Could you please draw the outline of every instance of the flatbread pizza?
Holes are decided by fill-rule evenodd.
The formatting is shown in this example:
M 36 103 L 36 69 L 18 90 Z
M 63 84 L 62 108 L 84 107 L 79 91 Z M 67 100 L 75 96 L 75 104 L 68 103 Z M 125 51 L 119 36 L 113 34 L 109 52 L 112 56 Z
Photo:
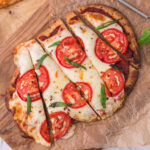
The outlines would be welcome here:
M 133 88 L 138 76 L 138 69 L 140 66 L 140 58 L 136 41 L 132 28 L 125 17 L 120 12 L 113 8 L 101 5 L 90 5 L 77 8 L 78 13 L 71 12 L 67 13 L 65 22 L 59 19 L 52 23 L 49 27 L 39 34 L 37 38 L 20 44 L 15 48 L 14 55 L 14 63 L 16 64 L 17 68 L 11 80 L 7 93 L 6 102 L 8 109 L 12 112 L 14 120 L 17 124 L 23 136 L 33 138 L 36 142 L 46 146 L 50 146 L 59 139 L 67 139 L 71 137 L 75 134 L 75 127 L 77 122 L 90 122 L 99 121 L 101 124 L 101 119 L 105 119 L 114 114 L 117 110 L 123 106 L 123 103 Z M 124 59 L 116 52 L 111 47 L 111 45 L 117 49 L 117 51 L 123 55 Z M 107 40 L 106 42 L 100 37 L 102 36 Z M 85 21 L 89 22 L 88 26 Z
M 34 69 L 28 52 L 28 47 L 31 43 L 31 41 L 30 41 L 26 43 L 22 43 L 15 48 L 14 55 L 14 61 L 17 67 L 17 68 L 12 78 L 7 94 L 7 105 L 8 109 L 12 112 L 14 120 L 17 124 L 20 129 L 21 133 L 22 133 L 27 137 L 33 138 L 36 142 L 42 144 L 46 146 L 50 146 L 50 144 L 46 141 L 44 139 L 41 134 L 42 131 L 43 133 L 43 128 L 41 128 L 43 122 L 45 122 L 46 118 L 41 98 L 38 87 Z M 31 106 L 28 106 L 28 94 L 31 102 Z M 29 107 L 31 108 L 30 112 L 28 112 Z

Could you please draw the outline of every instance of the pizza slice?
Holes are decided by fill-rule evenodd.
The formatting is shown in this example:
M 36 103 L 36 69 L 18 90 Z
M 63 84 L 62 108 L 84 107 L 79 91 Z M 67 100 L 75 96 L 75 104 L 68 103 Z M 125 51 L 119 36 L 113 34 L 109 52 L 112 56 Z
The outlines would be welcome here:
M 81 38 L 85 46 L 85 51 L 90 60 L 97 70 L 104 83 L 105 87 L 105 92 L 107 96 L 106 105 L 104 109 L 102 109 L 100 114 L 103 119 L 112 114 L 119 108 L 121 107 L 125 97 L 124 87 L 125 83 L 125 78 L 123 74 L 120 71 L 113 68 L 109 65 L 110 64 L 105 63 L 98 58 L 95 53 L 95 48 L 97 48 L 98 47 L 94 45 L 97 44 L 97 39 L 99 39 L 97 35 L 87 26 L 83 23 L 83 21 L 78 18 L 73 12 L 66 14 L 67 22 L 67 23 L 70 27 L 76 36 Z M 100 46 L 102 45 L 97 45 Z
M 112 38 L 112 36 L 117 37 L 121 35 L 125 35 L 128 41 L 128 46 L 125 42 L 124 45 L 125 46 L 127 47 L 126 52 L 119 51 L 125 55 L 134 65 L 139 66 L 140 64 L 140 58 L 136 41 L 134 33 L 128 21 L 125 16 L 118 11 L 113 8 L 107 6 L 101 5 L 90 5 L 88 6 L 79 7 L 78 10 L 84 18 L 88 20 L 95 28 L 95 30 L 98 30 L 112 45 L 117 48 L 114 44 L 115 43 L 112 39 L 112 41 L 109 41 L 108 36 L 108 35 L 112 34 L 110 38 Z M 119 38 L 114 38 L 117 39 Z
M 65 107 L 66 105 L 59 107 L 56 106 L 60 104 L 61 102 L 61 106 L 63 101 L 62 98 L 62 91 L 66 84 L 69 84 L 70 82 L 64 75 L 52 60 L 47 55 L 39 44 L 34 40 L 33 39 L 28 49 L 31 56 L 32 61 L 35 68 L 35 72 L 38 76 L 39 84 L 43 86 L 42 90 L 41 88 L 43 98 L 45 102 L 48 113 L 50 117 L 50 121 L 52 125 L 52 133 L 54 137 L 54 139 L 67 138 L 71 137 L 74 133 L 75 126 L 73 125 L 72 125 L 70 116 L 68 115 L 70 111 L 70 108 Z M 37 66 L 39 61 L 41 61 L 42 56 L 46 56 L 42 63 L 40 64 L 39 69 L 35 67 Z M 48 142 L 49 138 L 45 133 L 46 132 L 42 132 L 43 137 L 44 137 Z M 47 128 L 46 125 L 46 121 L 43 125 L 43 128 Z M 53 107 L 50 105 L 54 105 Z
M 9 6 L 16 3 L 17 2 L 21 1 L 22 0 L 0 0 L 0 8 Z
M 44 121 L 45 122 L 46 122 L 46 118 L 41 97 L 39 92 L 38 85 L 34 69 L 31 60 L 30 56 L 27 49 L 31 41 L 30 41 L 26 43 L 21 43 L 21 44 L 17 46 L 14 52 L 14 61 L 17 67 L 17 68 L 12 78 L 9 89 L 7 93 L 7 103 L 8 109 L 12 112 L 14 120 L 17 124 L 23 136 L 32 138 L 38 143 L 42 144 L 46 146 L 50 146 L 49 142 L 46 141 L 43 137 L 41 133 L 46 131 L 45 130 L 42 125 Z M 42 84 L 41 89 L 42 87 L 44 91 L 45 90 Z
M 85 52 L 77 42 L 77 41 L 67 29 L 63 23 L 59 18 L 57 21 L 50 26 L 47 30 L 40 34 L 38 38 L 39 42 L 43 45 L 44 49 L 50 54 L 55 61 L 66 75 L 72 82 L 76 83 L 76 85 L 80 87 L 81 91 L 85 93 L 86 100 L 87 98 L 88 100 L 94 109 L 98 112 L 102 109 L 102 106 L 100 102 L 100 94 L 101 84 L 103 84 L 103 82 L 99 76 L 95 68 L 92 64 L 89 58 L 87 57 Z M 77 103 L 72 102 L 65 96 L 63 96 L 66 102 L 71 103 L 73 104 L 73 108 L 78 109 L 76 108 L 81 108 L 87 104 L 84 100 L 81 104 L 81 102 L 75 102 Z M 81 38 L 78 35 L 78 40 L 82 43 L 82 47 L 84 47 L 84 45 Z M 49 36 L 46 40 L 42 39 L 48 35 L 51 35 L 53 36 Z M 52 34 L 59 26 L 59 29 L 53 35 Z
M 138 67 L 140 66 L 140 56 L 139 54 L 135 36 L 133 31 L 128 21 L 125 16 L 118 11 L 110 7 L 105 6 L 101 5 L 91 5 L 87 6 L 79 7 L 78 10 L 84 18 L 88 20 L 95 28 L 97 30 L 106 38 L 109 42 L 117 48 L 117 45 L 114 44 L 118 44 L 120 47 L 121 43 L 116 41 L 122 41 L 123 46 L 126 47 L 123 49 L 127 51 L 122 52 L 127 59 L 133 64 Z M 133 68 L 133 67 L 128 65 L 125 61 L 121 59 L 116 55 L 118 57 L 116 57 L 110 53 L 110 57 L 114 56 L 113 57 L 112 61 L 107 60 L 106 59 L 106 63 L 110 64 L 114 67 L 120 69 L 124 74 L 126 80 L 126 84 L 125 89 L 128 95 L 131 91 L 137 79 L 138 75 L 138 70 Z M 101 53 L 102 54 L 98 49 L 102 49 L 97 47 L 97 55 L 102 61 Z M 105 51 L 102 53 L 105 54 Z
M 93 111 L 90 109 L 88 105 L 86 105 L 85 100 L 81 95 L 79 91 L 73 82 L 70 82 L 70 81 L 67 77 L 61 70 L 57 65 L 53 59 L 49 56 L 47 56 L 43 61 L 39 68 L 41 67 L 45 68 L 46 71 L 49 77 L 49 83 L 46 90 L 43 93 L 43 97 L 45 101 L 49 114 L 53 113 L 51 112 L 56 112 L 61 111 L 67 113 L 66 115 L 68 116 L 68 115 L 72 118 L 78 121 L 86 121 L 88 122 L 93 120 L 94 118 L 95 120 L 95 115 Z M 36 42 L 30 46 L 30 52 L 31 56 L 34 66 L 36 66 L 41 57 L 46 54 L 40 45 Z M 72 105 L 58 107 L 57 104 L 59 105 L 59 103 L 71 104 Z M 40 73 L 37 69 L 35 73 L 40 74 Z M 90 88 L 88 86 L 84 86 L 83 84 L 83 88 L 84 87 Z M 51 106 L 55 104 L 57 105 L 52 107 Z M 79 107 L 79 105 L 82 105 L 82 107 Z

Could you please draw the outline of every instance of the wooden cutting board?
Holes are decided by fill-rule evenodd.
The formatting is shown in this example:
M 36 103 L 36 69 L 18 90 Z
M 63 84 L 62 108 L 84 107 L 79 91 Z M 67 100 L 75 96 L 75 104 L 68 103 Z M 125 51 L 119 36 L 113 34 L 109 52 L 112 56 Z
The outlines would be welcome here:
M 5 103 L 5 93 L 12 75 L 15 69 L 15 66 L 13 62 L 13 54 L 12 56 L 13 48 L 19 43 L 28 40 L 35 37 L 40 32 L 49 25 L 49 23 L 60 16 L 62 16 L 67 12 L 75 8 L 80 5 L 85 5 L 95 3 L 101 3 L 115 7 L 120 10 L 127 13 L 126 15 L 131 22 L 133 26 L 138 37 L 140 36 L 144 28 L 150 24 L 148 23 L 144 25 L 140 23 L 146 20 L 138 16 L 136 17 L 139 22 L 138 24 L 131 14 L 134 12 L 128 10 L 127 12 L 125 7 L 118 7 L 118 3 L 113 0 L 83 0 L 81 3 L 80 1 L 77 3 L 78 0 L 74 1 L 75 0 L 25 0 L 5 9 L 0 9 L 0 105 L 0 135 L 9 145 L 12 149 L 17 150 L 45 150 L 50 149 L 35 143 L 32 139 L 26 139 L 20 136 L 19 130 L 15 124 L 12 117 L 11 113 L 6 110 Z M 111 117 L 111 118 L 105 121 L 101 122 L 101 127 L 103 127 L 103 131 L 101 133 L 101 146 L 105 147 L 107 145 L 111 146 L 115 146 L 118 144 L 116 139 L 120 140 L 119 133 L 117 134 L 118 129 L 121 133 L 122 137 L 126 137 L 125 132 L 121 131 L 121 126 L 125 126 L 129 128 L 128 131 L 133 128 L 127 126 L 131 120 L 127 117 L 123 118 L 124 114 L 126 114 L 126 110 L 132 110 L 132 108 L 130 109 L 131 104 L 127 103 L 126 107 L 123 108 L 123 113 L 120 113 L 120 119 L 124 120 L 124 125 L 117 124 L 118 122 Z M 147 9 L 147 13 L 149 9 L 148 5 L 140 5 L 144 2 L 141 0 L 137 2 L 138 6 L 143 6 L 146 11 Z M 136 108 L 139 102 L 132 97 L 132 101 L 134 102 L 132 106 Z M 82 136 L 79 140 L 81 142 L 81 146 L 84 147 L 83 140 Z M 109 132 L 109 144 L 105 139 L 108 134 Z M 61 144 L 61 140 L 58 143 L 58 150 Z M 91 129 L 86 126 L 86 129 L 85 129 L 83 125 L 83 129 L 86 130 Z M 129 0 L 134 4 L 136 0 Z M 145 82 L 146 88 L 148 88 L 148 83 Z M 150 71 L 148 67 L 143 70 Z M 132 116 L 136 115 L 136 111 L 134 111 Z M 149 102 L 143 103 L 143 107 Z M 115 138 L 110 134 L 114 135 L 116 132 Z M 95 145 L 95 147 L 100 147 L 99 145 Z M 60 5 L 61 9 L 56 6 Z M 143 78 L 141 78 L 139 82 L 143 80 Z M 94 136 L 97 133 L 93 132 Z M 113 122 L 115 122 L 115 126 L 114 127 Z M 139 87 L 142 85 L 139 83 Z M 77 129 L 77 134 L 79 134 L 78 131 Z M 70 7 L 65 7 L 69 5 Z M 137 107 L 138 111 L 140 109 Z M 124 139 L 121 141 L 125 141 Z M 76 146 L 76 142 L 74 145 Z M 86 145 L 89 143 L 85 143 Z

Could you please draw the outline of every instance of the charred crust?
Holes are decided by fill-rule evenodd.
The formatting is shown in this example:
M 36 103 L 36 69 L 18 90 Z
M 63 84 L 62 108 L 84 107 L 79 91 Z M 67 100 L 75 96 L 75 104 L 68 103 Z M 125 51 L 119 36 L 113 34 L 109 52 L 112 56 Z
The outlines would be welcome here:
M 129 68 L 129 72 L 128 79 L 125 85 L 125 90 L 126 96 L 128 96 L 132 90 L 138 78 L 139 71 L 134 68 L 130 66 Z

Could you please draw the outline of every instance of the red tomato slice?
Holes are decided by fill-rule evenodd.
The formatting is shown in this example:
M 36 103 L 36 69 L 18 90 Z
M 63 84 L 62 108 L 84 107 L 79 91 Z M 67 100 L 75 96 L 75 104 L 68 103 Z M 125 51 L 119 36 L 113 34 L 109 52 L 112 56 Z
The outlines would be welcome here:
M 124 77 L 123 76 L 121 72 L 115 69 L 111 68 L 109 69 L 105 72 L 104 73 L 102 76 L 102 78 L 104 81 L 106 87 L 105 90 L 107 95 L 110 96 L 116 96 L 123 90 L 125 83 Z
M 34 69 L 32 69 L 30 70 L 25 73 L 17 80 L 17 84 L 16 89 L 19 96 L 23 101 L 27 101 L 27 95 L 29 92 L 31 99 L 32 103 L 33 102 L 40 99 L 41 98 L 40 95 L 38 87 L 37 80 L 36 78 Z M 40 85 L 40 89 L 42 92 L 48 87 L 49 83 L 49 77 L 47 69 L 43 66 L 41 65 L 38 70 L 39 72 L 38 78 L 39 80 Z
M 62 137 L 66 134 L 69 129 L 71 123 L 71 119 L 70 119 L 69 115 L 64 112 L 58 111 L 60 112 L 55 112 L 51 114 L 50 115 L 52 123 L 52 126 L 54 131 L 54 135 L 55 139 L 58 139 Z
M 89 84 L 82 82 L 77 82 L 75 86 L 75 84 L 71 82 L 70 83 L 66 85 L 62 93 L 62 95 L 64 102 L 71 104 L 72 104 L 72 108 L 78 108 L 82 107 L 86 105 L 86 100 L 82 97 L 80 92 L 77 88 L 76 85 L 77 85 L 83 93 L 83 94 L 87 100 L 88 99 L 90 102 L 92 98 L 93 93 L 92 90 L 92 89 Z
M 40 133 L 43 138 L 49 143 L 50 143 L 49 135 L 48 130 L 47 123 L 46 119 L 41 125 L 40 129 Z
M 50 82 L 50 79 L 49 74 L 46 68 L 42 65 L 40 65 L 39 69 L 38 67 L 39 74 L 37 74 L 38 76 L 39 83 L 40 87 L 40 91 L 43 92 L 48 86 Z
M 123 54 L 125 54 L 127 50 L 128 45 L 128 41 L 127 37 L 123 33 L 116 29 L 112 28 L 109 28 L 111 29 L 105 30 L 101 33 L 104 37 L 109 43 Z M 109 64 L 115 63 L 121 60 L 121 59 L 118 54 L 111 49 L 108 45 L 99 38 L 97 38 L 95 46 L 95 53 L 98 58 L 102 61 Z
M 65 135 L 68 131 L 70 127 L 71 121 L 71 120 L 68 114 L 64 113 L 66 112 L 58 111 L 60 112 L 54 112 L 50 114 L 50 116 L 52 124 L 52 128 L 53 132 L 52 130 L 55 139 L 58 139 L 64 136 L 65 136 Z M 49 136 L 48 134 L 48 130 L 46 120 L 42 123 L 42 124 L 40 128 L 40 133 L 43 138 L 48 142 L 50 142 Z
M 58 46 L 57 44 L 56 52 L 56 56 L 59 62 L 63 67 L 70 68 L 74 68 L 74 66 L 73 66 L 67 62 L 66 61 L 64 58 L 65 56 L 69 58 L 72 62 L 76 62 L 76 63 L 80 64 L 85 60 L 86 56 L 86 54 L 85 53 L 77 42 L 75 38 L 71 36 L 67 37 L 61 41 L 61 42 Z M 84 45 L 81 39 L 78 36 L 78 38 L 80 42 L 83 46 L 84 48 Z

